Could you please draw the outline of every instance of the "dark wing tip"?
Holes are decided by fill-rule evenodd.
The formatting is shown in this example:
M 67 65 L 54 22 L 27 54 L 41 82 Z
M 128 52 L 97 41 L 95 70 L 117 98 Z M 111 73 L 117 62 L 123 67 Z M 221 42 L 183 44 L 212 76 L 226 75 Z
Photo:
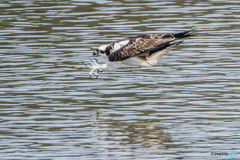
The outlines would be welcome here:
M 197 29 L 192 29 L 190 30 L 189 30 L 181 32 L 174 34 L 175 38 L 180 39 L 189 37 L 194 36 L 197 34 L 195 33 L 191 33 Z
M 167 42 L 166 42 L 159 45 L 153 48 L 147 50 L 144 52 L 148 52 L 150 55 L 154 53 L 168 48 L 179 44 L 183 42 L 180 40 L 175 41 L 177 40 L 172 40 Z

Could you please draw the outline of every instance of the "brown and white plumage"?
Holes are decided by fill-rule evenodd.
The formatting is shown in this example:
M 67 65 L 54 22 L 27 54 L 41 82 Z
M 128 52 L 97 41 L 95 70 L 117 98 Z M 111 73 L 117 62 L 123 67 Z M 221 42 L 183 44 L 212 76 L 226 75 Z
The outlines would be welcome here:
M 194 30 L 189 30 L 184 32 L 176 33 L 154 34 L 148 34 L 131 37 L 113 42 L 109 44 L 100 46 L 93 54 L 94 55 L 105 55 L 109 58 L 108 59 L 111 64 L 118 63 L 130 65 L 141 66 L 151 66 L 155 64 L 161 59 L 162 55 L 168 52 L 170 48 L 181 43 L 183 39 L 187 38 L 194 35 L 192 32 Z M 105 65 L 106 69 L 107 65 Z

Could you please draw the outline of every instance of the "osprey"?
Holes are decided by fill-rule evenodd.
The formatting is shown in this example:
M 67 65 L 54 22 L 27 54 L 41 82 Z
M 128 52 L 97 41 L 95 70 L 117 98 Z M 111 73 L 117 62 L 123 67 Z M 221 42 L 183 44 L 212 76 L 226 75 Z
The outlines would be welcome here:
M 151 66 L 156 64 L 161 58 L 164 54 L 168 52 L 170 48 L 179 44 L 185 39 L 189 37 L 195 35 L 191 32 L 195 30 L 189 30 L 182 32 L 176 33 L 154 34 L 148 34 L 131 37 L 112 42 L 106 45 L 100 45 L 93 54 L 93 56 L 104 55 L 108 57 L 109 62 L 102 65 L 98 64 L 98 61 L 91 61 L 91 66 L 87 65 L 91 70 L 89 74 L 91 78 L 94 72 L 97 79 L 99 73 L 104 69 L 109 68 L 118 68 L 123 64 L 137 66 Z

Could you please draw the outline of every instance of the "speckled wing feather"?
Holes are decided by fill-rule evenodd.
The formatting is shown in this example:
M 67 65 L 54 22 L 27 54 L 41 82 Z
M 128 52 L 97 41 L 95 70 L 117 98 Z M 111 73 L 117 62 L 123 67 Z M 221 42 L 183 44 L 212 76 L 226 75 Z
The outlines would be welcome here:
M 109 52 L 109 53 L 108 57 L 109 61 L 121 61 L 131 57 L 137 56 L 145 53 L 148 52 L 149 49 L 152 49 L 158 46 L 167 42 L 169 42 L 175 39 L 174 34 L 146 34 L 148 35 L 143 35 L 135 37 L 129 37 L 129 43 L 118 50 L 117 50 L 113 52 Z

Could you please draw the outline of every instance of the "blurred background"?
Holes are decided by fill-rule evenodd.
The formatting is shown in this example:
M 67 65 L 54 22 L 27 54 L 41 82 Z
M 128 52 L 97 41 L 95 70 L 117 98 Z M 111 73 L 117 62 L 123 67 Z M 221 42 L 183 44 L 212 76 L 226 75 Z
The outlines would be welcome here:
M 187 159 L 237 158 L 237 156 L 212 156 L 210 152 L 239 152 L 240 118 L 240 81 L 239 77 L 240 59 L 240 27 L 240 6 L 238 0 L 171 0 L 167 1 L 157 0 L 121 0 L 117 1 L 107 0 L 10 0 L 1 0 L 0 6 L 0 154 L 3 160 L 80 160 L 100 160 L 117 159 L 128 160 L 132 159 L 143 160 L 150 159 L 154 160 Z M 104 71 L 98 79 L 88 79 L 89 69 L 84 65 L 89 63 L 92 53 L 99 45 L 130 36 L 148 33 L 178 32 L 195 28 L 198 35 L 187 40 L 179 46 L 174 47 L 155 67 L 126 67 L 111 71 Z M 106 62 L 105 58 L 99 58 L 99 64 Z

